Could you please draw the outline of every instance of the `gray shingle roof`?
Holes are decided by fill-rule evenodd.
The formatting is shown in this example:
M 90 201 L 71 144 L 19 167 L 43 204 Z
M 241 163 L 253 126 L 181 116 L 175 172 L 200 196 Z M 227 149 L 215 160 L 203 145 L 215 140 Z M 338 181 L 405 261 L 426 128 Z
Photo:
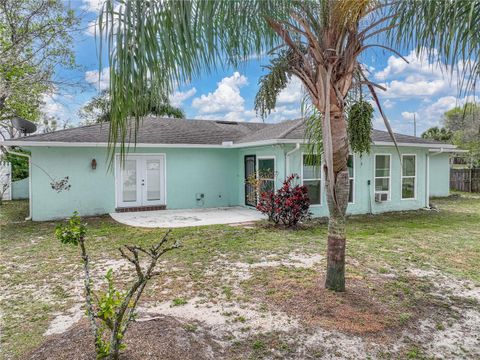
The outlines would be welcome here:
M 148 144 L 191 144 L 220 145 L 224 142 L 231 141 L 237 144 L 259 142 L 259 141 L 287 139 L 292 140 L 303 140 L 306 126 L 302 119 L 284 121 L 276 124 L 235 122 L 208 120 L 195 120 L 148 117 L 143 120 L 137 134 L 137 143 Z M 33 135 L 14 140 L 23 142 L 36 141 L 34 142 L 103 143 L 108 142 L 109 124 L 103 123 L 62 130 L 50 133 Z M 401 134 L 395 134 L 398 143 L 424 144 L 441 144 L 440 142 Z M 391 142 L 391 138 L 386 131 L 374 130 L 372 136 L 372 142 Z M 132 143 L 135 139 L 132 125 L 127 140 Z

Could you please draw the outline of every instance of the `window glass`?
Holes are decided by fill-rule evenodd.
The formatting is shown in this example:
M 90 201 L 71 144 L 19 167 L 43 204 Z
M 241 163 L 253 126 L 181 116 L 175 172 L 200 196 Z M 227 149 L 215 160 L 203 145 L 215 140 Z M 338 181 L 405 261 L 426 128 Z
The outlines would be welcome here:
M 304 180 L 303 184 L 307 187 L 309 199 L 310 199 L 310 204 L 317 205 L 321 203 L 321 180 Z
M 376 159 L 375 164 L 376 168 L 375 169 L 375 176 L 378 177 L 389 177 L 390 175 L 390 156 L 388 155 L 376 155 Z
M 409 178 L 404 178 L 402 181 L 402 199 L 407 199 L 414 198 L 415 196 L 415 179 L 416 178 L 413 177 Z
M 403 158 L 403 176 L 415 176 L 415 156 L 409 155 L 404 155 Z
M 315 205 L 321 204 L 321 157 L 317 155 L 313 155 L 303 154 L 303 167 L 302 171 L 303 177 L 303 184 L 307 187 L 310 204 Z
M 375 191 L 378 192 L 388 192 L 389 190 L 389 179 L 387 178 L 379 178 L 375 179 Z
M 263 180 L 261 184 L 260 190 L 261 192 L 270 191 L 275 191 L 275 181 L 274 183 L 275 175 L 275 162 L 274 158 L 267 158 L 265 159 L 258 159 L 258 175 L 261 180 Z
M 349 155 L 348 158 L 347 163 L 349 174 L 349 178 L 353 178 L 354 174 L 354 160 L 353 155 Z
M 416 157 L 413 155 L 403 155 L 402 158 L 402 199 L 415 199 L 416 173 Z
M 348 202 L 353 204 L 354 200 L 354 156 L 349 154 L 348 158 L 347 163 L 349 175 L 349 197 Z
M 303 178 L 306 179 L 320 179 L 321 177 L 321 158 L 320 156 L 312 155 L 305 155 L 304 153 L 303 160 Z

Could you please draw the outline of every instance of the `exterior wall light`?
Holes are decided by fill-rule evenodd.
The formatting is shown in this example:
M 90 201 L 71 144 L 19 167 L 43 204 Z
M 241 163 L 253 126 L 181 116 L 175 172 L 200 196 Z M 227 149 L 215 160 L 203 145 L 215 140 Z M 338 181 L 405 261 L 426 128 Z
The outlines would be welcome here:
M 96 169 L 97 165 L 96 159 L 92 159 L 91 163 L 91 167 L 94 171 Z

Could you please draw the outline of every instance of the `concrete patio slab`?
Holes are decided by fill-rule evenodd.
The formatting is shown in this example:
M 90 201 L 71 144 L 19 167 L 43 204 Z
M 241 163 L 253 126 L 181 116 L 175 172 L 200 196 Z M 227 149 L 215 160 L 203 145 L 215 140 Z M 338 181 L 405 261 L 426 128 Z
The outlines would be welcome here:
M 242 207 L 228 207 L 224 208 L 192 209 L 132 212 L 112 213 L 110 215 L 114 220 L 123 224 L 136 227 L 157 228 L 169 228 L 199 226 L 222 224 L 231 224 L 249 222 L 265 219 L 266 217 L 256 210 Z

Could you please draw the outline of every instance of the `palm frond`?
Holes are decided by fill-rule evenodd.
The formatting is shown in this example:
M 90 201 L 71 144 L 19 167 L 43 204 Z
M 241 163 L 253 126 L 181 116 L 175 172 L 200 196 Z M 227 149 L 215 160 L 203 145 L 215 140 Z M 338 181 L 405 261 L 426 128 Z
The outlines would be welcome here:
M 253 55 L 267 52 L 280 43 L 280 39 L 267 24 L 264 18 L 273 16 L 277 19 L 286 19 L 292 6 L 291 1 L 256 1 L 252 0 L 232 1 L 207 1 L 197 0 L 187 1 L 167 0 L 161 1 L 139 0 L 107 0 L 100 13 L 99 21 L 100 31 L 100 49 L 107 52 L 110 69 L 110 87 L 112 102 L 110 137 L 109 141 L 112 146 L 120 142 L 120 153 L 124 153 L 124 141 L 128 136 L 131 122 L 138 128 L 140 116 L 136 115 L 129 122 L 129 114 L 143 114 L 151 101 L 144 93 L 144 89 L 153 86 L 168 94 L 179 85 L 185 83 L 202 74 L 230 65 L 235 67 Z
M 270 60 L 270 64 L 264 67 L 268 72 L 259 79 L 259 88 L 256 95 L 254 107 L 256 111 L 263 119 L 270 114 L 272 110 L 276 107 L 277 98 L 279 94 L 287 85 L 292 75 L 290 64 L 292 56 L 292 50 L 283 50 Z
M 463 92 L 468 92 L 475 88 L 475 84 L 480 75 L 480 0 L 403 0 L 392 3 L 390 10 L 394 16 L 390 22 L 396 26 L 389 31 L 389 39 L 392 45 L 398 48 L 415 48 L 418 53 L 424 52 L 433 60 L 439 63 L 452 74 L 457 72 L 459 86 Z

